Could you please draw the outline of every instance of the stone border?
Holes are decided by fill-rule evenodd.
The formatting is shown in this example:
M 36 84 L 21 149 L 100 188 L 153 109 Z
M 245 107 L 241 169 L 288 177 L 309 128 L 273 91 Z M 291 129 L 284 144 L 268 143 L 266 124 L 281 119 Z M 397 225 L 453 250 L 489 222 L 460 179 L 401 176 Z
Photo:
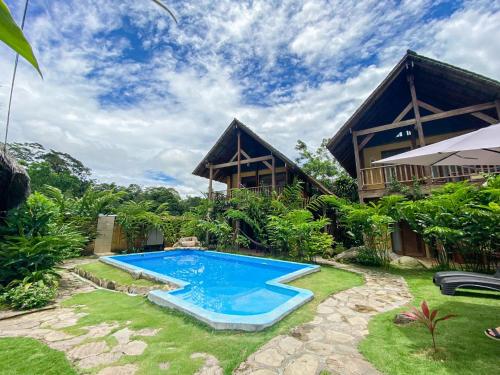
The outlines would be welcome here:
M 93 283 L 97 286 L 105 289 L 131 294 L 146 296 L 153 290 L 170 290 L 174 289 L 171 285 L 167 284 L 161 285 L 146 286 L 130 285 L 124 285 L 120 284 L 115 281 L 97 277 L 92 273 L 84 270 L 78 267 L 74 267 L 71 271 L 77 275 Z

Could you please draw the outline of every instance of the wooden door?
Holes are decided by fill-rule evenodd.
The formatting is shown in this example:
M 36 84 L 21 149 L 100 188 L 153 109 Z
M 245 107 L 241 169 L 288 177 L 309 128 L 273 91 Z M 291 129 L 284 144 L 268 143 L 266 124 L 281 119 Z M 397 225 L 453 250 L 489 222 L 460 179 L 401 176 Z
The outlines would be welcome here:
M 421 237 L 411 229 L 409 225 L 405 222 L 401 222 L 400 225 L 402 245 L 402 251 L 404 255 L 411 256 L 425 257 L 425 246 Z

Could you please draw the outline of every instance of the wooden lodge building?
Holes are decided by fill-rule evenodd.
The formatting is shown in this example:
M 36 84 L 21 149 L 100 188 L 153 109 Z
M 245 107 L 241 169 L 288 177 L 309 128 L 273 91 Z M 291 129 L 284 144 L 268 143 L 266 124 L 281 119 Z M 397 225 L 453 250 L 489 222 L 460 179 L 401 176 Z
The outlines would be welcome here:
M 326 147 L 353 178 L 357 178 L 360 201 L 373 200 L 389 193 L 391 182 L 395 180 L 404 185 L 411 185 L 418 179 L 424 193 L 448 182 L 466 180 L 482 182 L 484 173 L 500 173 L 500 166 L 438 166 L 428 167 L 405 165 L 385 165 L 371 164 L 375 161 L 482 128 L 500 122 L 500 82 L 460 68 L 409 51 L 332 138 Z M 430 256 L 421 238 L 402 221 L 393 236 L 392 245 L 394 252 L 412 256 Z
M 232 191 L 239 188 L 251 189 L 256 192 L 268 194 L 272 191 L 281 192 L 283 187 L 297 179 L 303 183 L 304 194 L 309 197 L 315 194 L 332 194 L 329 190 L 316 180 L 307 174 L 291 160 L 260 137 L 249 128 L 235 118 L 192 173 L 197 176 L 208 178 L 209 182 L 208 189 L 209 198 L 220 197 L 231 197 Z M 228 186 L 225 191 L 213 191 L 213 181 L 224 183 Z
M 406 165 L 374 165 L 375 161 L 485 127 L 500 122 L 500 82 L 440 61 L 419 55 L 409 50 L 388 75 L 353 114 L 328 143 L 327 148 L 351 176 L 357 179 L 360 201 L 374 200 L 390 193 L 390 188 L 394 180 L 404 185 L 412 185 L 416 179 L 425 193 L 448 182 L 467 180 L 481 182 L 485 173 L 500 173 L 500 166 L 440 166 L 426 167 Z M 229 198 L 233 189 L 244 188 L 266 193 L 280 190 L 296 178 L 304 183 L 305 195 L 322 194 L 331 194 L 323 185 L 305 173 L 293 162 L 258 136 L 235 118 L 210 151 L 192 173 L 209 179 L 209 198 L 220 194 Z M 399 223 L 399 229 L 393 234 L 392 247 L 395 252 L 413 256 L 430 256 L 422 240 L 404 223 Z M 213 180 L 227 184 L 227 190 L 223 192 L 213 192 Z
M 448 166 L 427 167 L 404 165 L 372 165 L 374 161 L 399 154 L 421 146 L 427 145 L 488 126 L 499 122 L 500 114 L 500 82 L 460 68 L 408 51 L 388 75 L 332 138 L 327 146 L 330 151 L 351 176 L 357 178 L 360 201 L 378 198 L 388 193 L 388 189 L 392 179 L 404 184 L 412 184 L 414 179 L 418 179 L 423 185 L 424 192 L 445 183 L 467 179 L 480 179 L 481 173 L 500 173 L 499 166 L 474 166 L 470 167 Z

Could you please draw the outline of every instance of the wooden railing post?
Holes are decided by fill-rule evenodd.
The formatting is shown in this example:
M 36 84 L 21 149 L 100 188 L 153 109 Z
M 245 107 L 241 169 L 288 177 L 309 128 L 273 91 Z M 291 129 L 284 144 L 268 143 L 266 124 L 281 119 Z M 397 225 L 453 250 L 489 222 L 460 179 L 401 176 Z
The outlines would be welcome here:
M 241 186 L 241 133 L 238 129 L 237 138 L 237 188 L 239 189 Z
M 363 203 L 362 189 L 363 187 L 363 181 L 361 168 L 359 150 L 357 136 L 357 134 L 354 130 L 352 133 L 352 138 L 354 150 L 354 154 L 356 170 L 358 187 L 358 193 L 359 195 L 360 203 Z
M 274 155 L 273 154 L 272 161 L 272 190 L 275 191 L 276 187 L 276 159 Z
M 213 174 L 214 176 L 213 170 L 213 166 L 211 163 L 209 166 L 209 181 L 208 194 L 209 200 L 212 200 L 213 198 Z

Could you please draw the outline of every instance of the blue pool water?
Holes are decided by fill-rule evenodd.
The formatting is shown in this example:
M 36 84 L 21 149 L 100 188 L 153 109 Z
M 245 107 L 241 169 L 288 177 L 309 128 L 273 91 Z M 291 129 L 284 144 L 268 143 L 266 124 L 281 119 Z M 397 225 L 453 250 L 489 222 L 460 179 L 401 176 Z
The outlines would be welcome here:
M 148 253 L 106 257 L 109 263 L 127 268 L 132 271 L 164 276 L 168 280 L 180 284 L 181 288 L 170 292 L 160 292 L 171 304 L 180 306 L 183 311 L 202 311 L 216 314 L 219 319 L 223 316 L 251 317 L 270 313 L 281 309 L 280 313 L 287 312 L 282 308 L 289 303 L 291 308 L 312 298 L 312 292 L 284 285 L 280 281 L 288 280 L 317 269 L 317 266 L 305 264 L 207 251 L 193 250 L 174 250 L 176 251 Z

